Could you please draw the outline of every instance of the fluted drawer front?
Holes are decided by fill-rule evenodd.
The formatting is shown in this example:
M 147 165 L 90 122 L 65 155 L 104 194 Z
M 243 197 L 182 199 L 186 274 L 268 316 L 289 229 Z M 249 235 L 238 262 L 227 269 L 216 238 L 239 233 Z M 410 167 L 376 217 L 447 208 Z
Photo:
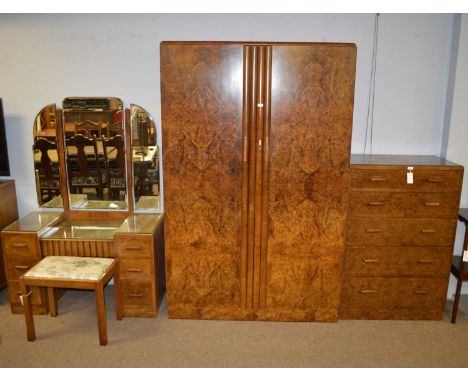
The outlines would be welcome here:
M 413 245 L 430 246 L 451 246 L 453 242 L 456 225 L 456 219 L 416 218 L 368 218 L 350 217 L 348 222 L 347 245 L 405 245 L 409 246 Z
M 450 193 L 445 192 L 443 193 L 436 192 L 432 193 L 410 192 L 397 192 L 373 191 L 363 192 L 355 191 L 350 193 L 349 212 L 349 216 L 358 216 L 362 217 L 367 216 L 398 217 L 453 217 L 457 215 L 459 206 L 459 193 L 454 192 Z
M 426 307 L 442 310 L 445 306 L 447 287 L 447 282 L 446 278 L 406 278 L 384 277 L 349 277 L 345 279 L 343 287 L 343 298 L 342 302 L 344 306 L 392 309 L 413 309 Z
M 149 259 L 137 259 L 125 258 L 120 260 L 120 274 L 122 279 L 151 280 L 152 276 L 154 278 L 153 274 L 153 270 L 152 261 Z
M 462 176 L 462 172 L 454 170 L 429 170 L 422 167 L 414 166 L 413 175 L 413 184 L 407 184 L 407 166 L 396 166 L 393 168 L 358 168 L 351 166 L 351 189 L 389 189 L 415 191 L 440 192 L 444 192 L 449 191 L 458 192 L 461 186 Z
M 349 276 L 357 276 L 361 275 L 372 276 L 435 276 L 442 277 L 447 275 L 450 270 L 452 251 L 450 247 L 384 247 L 348 246 L 345 258 L 345 273 Z

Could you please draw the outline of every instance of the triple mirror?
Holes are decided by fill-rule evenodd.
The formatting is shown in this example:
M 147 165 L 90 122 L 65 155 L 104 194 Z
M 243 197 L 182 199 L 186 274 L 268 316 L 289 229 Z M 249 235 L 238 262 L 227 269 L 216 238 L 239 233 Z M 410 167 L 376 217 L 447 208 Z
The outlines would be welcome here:
M 33 134 L 34 138 L 33 149 L 34 165 L 38 202 L 41 207 L 63 208 L 62 193 L 67 192 L 70 209 L 101 209 L 128 210 L 130 201 L 135 210 L 160 210 L 159 151 L 157 145 L 157 135 L 155 123 L 147 111 L 138 105 L 131 104 L 129 112 L 129 121 L 125 121 L 125 112 L 122 101 L 115 97 L 68 97 L 63 100 L 61 119 L 54 104 L 47 105 L 39 112 L 34 122 Z M 130 127 L 131 153 L 126 152 L 126 125 Z M 133 186 L 133 199 L 129 201 L 128 187 Z M 62 170 L 67 175 L 62 178 L 67 180 L 64 188 L 61 181 Z M 65 155 L 59 155 L 62 146 Z M 130 168 L 133 178 L 128 177 Z M 61 157 L 65 159 L 61 166 Z

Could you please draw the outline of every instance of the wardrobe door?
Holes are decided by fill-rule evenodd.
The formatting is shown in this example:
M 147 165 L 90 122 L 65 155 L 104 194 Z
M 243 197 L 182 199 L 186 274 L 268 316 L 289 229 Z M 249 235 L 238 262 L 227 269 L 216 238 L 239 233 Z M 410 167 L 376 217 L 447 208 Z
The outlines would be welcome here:
M 345 224 L 348 198 L 349 164 L 353 106 L 356 50 L 354 45 L 322 44 L 305 45 L 274 45 L 272 52 L 271 103 L 271 125 L 266 124 L 265 145 L 266 154 L 264 164 L 269 178 L 264 186 L 264 197 L 268 199 L 268 205 L 264 204 L 261 260 L 262 266 L 255 276 L 259 279 L 260 291 L 258 318 L 271 320 L 336 321 L 340 299 L 342 264 L 344 253 Z
M 167 299 L 170 318 L 240 318 L 241 283 L 240 276 L 242 172 L 243 46 L 202 43 L 162 43 L 161 49 L 162 132 L 163 148 L 166 265 L 167 271 Z

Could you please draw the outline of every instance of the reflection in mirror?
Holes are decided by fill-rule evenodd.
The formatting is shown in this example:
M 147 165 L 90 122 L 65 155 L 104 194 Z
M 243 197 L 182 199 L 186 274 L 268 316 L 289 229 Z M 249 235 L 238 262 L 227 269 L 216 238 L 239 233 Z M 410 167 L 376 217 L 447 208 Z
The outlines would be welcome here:
M 73 208 L 84 209 L 127 209 L 126 192 L 125 148 L 123 117 L 123 105 L 120 99 L 113 97 L 68 97 L 63 100 L 64 130 L 67 174 L 70 197 L 70 204 Z
M 35 119 L 33 127 L 33 152 L 35 175 L 36 187 L 39 206 L 48 207 L 62 208 L 61 190 L 60 181 L 60 170 L 57 146 L 56 121 L 56 109 L 55 104 L 49 104 L 38 113 Z
M 135 210 L 160 210 L 160 205 L 159 156 L 156 135 L 156 127 L 154 122 L 149 113 L 144 109 L 137 105 L 131 104 L 130 108 L 131 118 L 131 127 L 133 166 Z

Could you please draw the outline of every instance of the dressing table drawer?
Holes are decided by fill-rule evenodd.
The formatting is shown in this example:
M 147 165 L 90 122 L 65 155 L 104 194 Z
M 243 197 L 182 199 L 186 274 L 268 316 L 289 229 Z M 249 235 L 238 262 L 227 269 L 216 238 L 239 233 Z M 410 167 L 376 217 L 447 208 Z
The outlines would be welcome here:
M 145 259 L 135 258 L 137 259 L 129 258 L 124 258 L 120 260 L 120 277 L 123 279 L 127 279 L 148 280 L 150 281 L 153 276 L 152 268 L 153 268 L 151 259 Z
M 153 257 L 152 237 L 139 237 L 135 238 L 130 235 L 120 235 L 115 241 L 117 248 L 118 257 L 122 259 L 127 258 L 137 258 L 137 257 L 149 259 Z
M 19 259 L 15 259 L 15 261 L 9 261 L 7 264 L 6 268 L 10 279 L 14 280 L 18 280 L 21 275 L 22 275 L 28 270 L 36 264 L 38 263 L 38 259 L 24 259 L 26 260 Z
M 156 308 L 154 292 L 154 287 L 151 282 L 147 281 L 131 280 L 121 279 L 122 297 L 122 303 L 124 316 L 137 316 L 156 317 Z
M 40 259 L 40 253 L 38 243 L 38 239 L 37 234 L 25 234 L 5 233 L 5 231 L 2 235 L 2 239 L 4 248 L 4 256 L 10 261 L 14 261 L 18 259 L 24 260 L 27 259 Z

